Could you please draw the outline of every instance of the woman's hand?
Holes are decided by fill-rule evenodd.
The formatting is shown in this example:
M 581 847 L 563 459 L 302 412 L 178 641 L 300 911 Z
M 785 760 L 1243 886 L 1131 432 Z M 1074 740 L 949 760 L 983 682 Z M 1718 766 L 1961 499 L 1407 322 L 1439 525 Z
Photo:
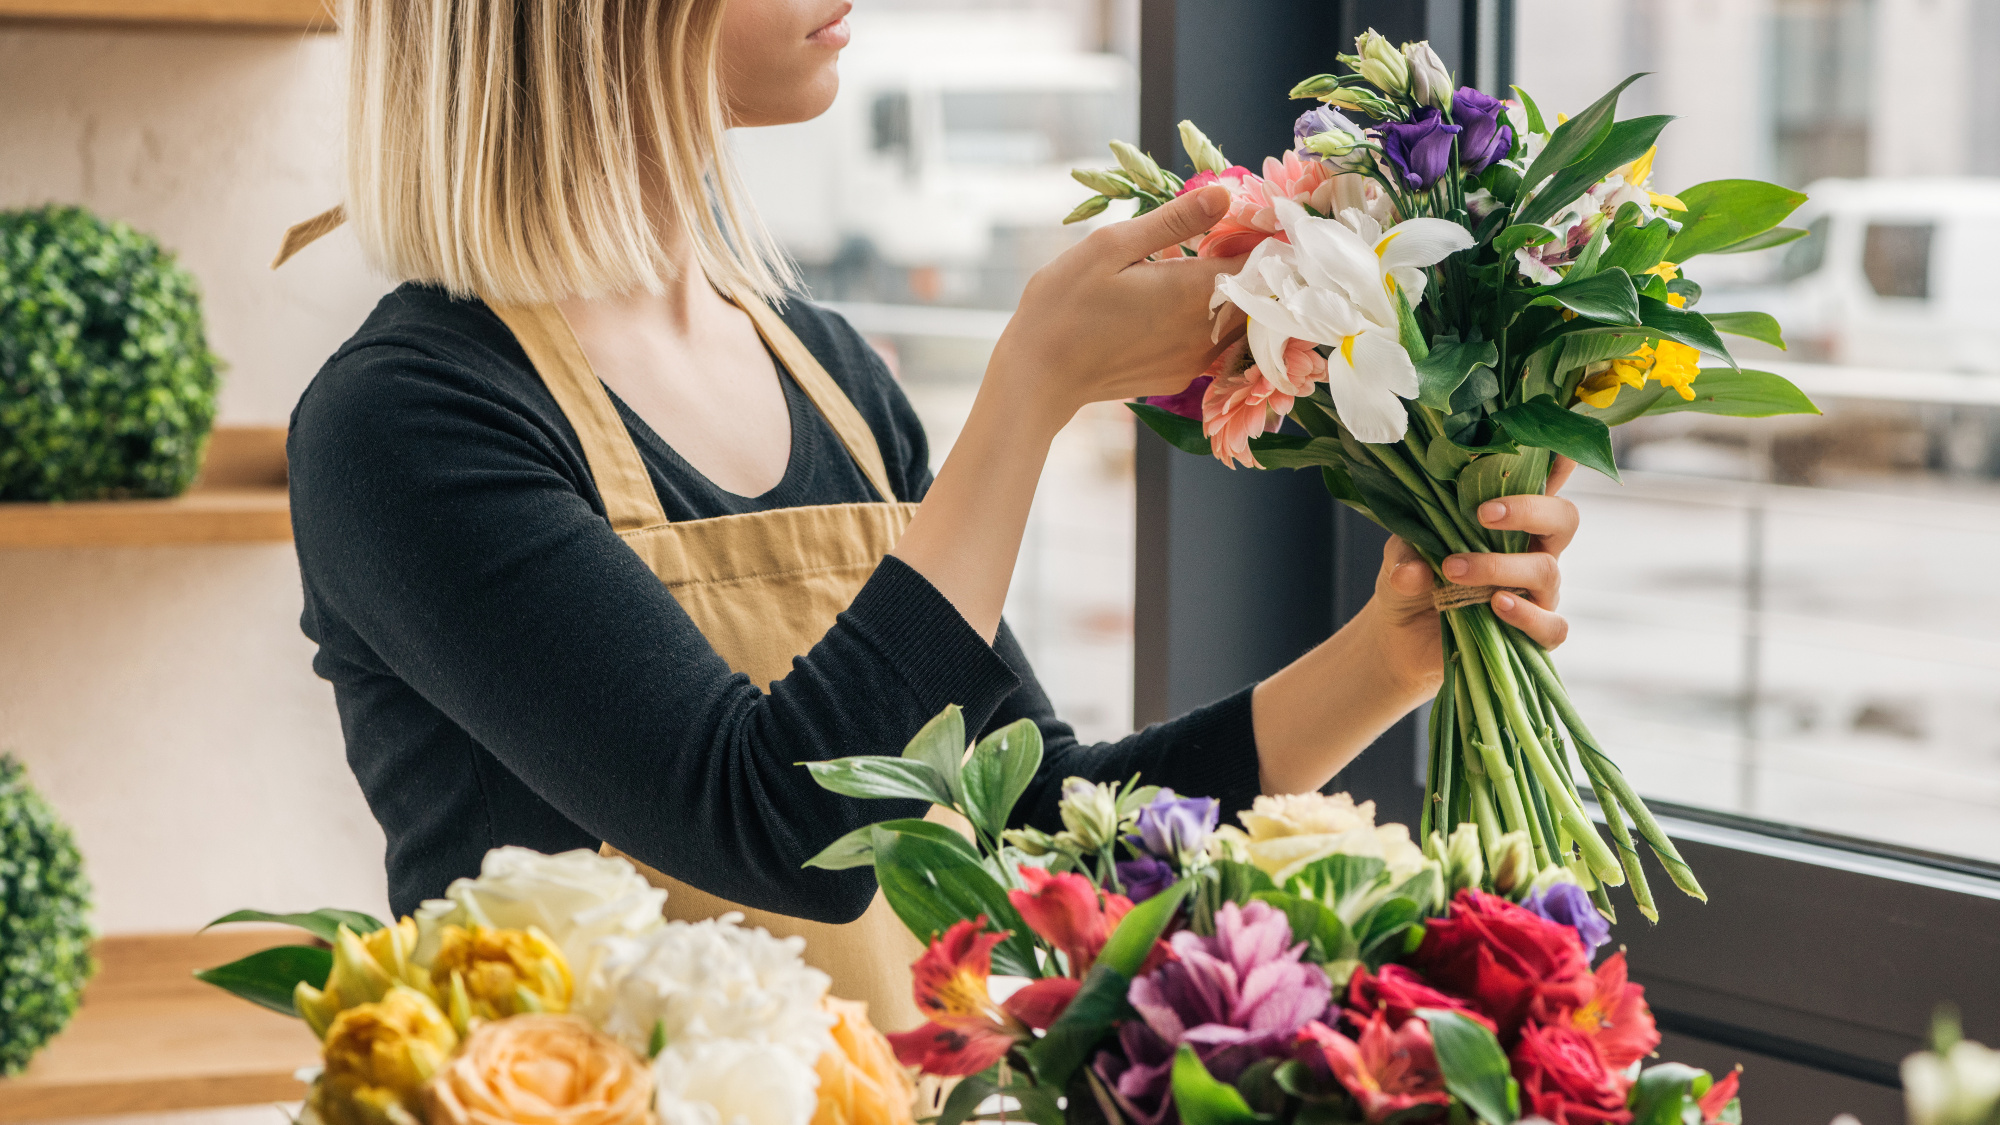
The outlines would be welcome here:
M 1183 196 L 1143 216 L 1099 228 L 1034 274 L 992 357 L 985 380 L 1002 390 L 1017 418 L 1024 415 L 1052 434 L 1086 403 L 1179 392 L 1208 366 L 1229 340 L 1216 341 L 1208 306 L 1216 275 L 1236 271 L 1243 259 L 1184 258 L 1177 245 L 1209 229 L 1228 207 L 1228 190 L 1213 184 Z
M 1439 616 L 1432 602 L 1433 574 L 1412 547 L 1392 536 L 1385 547 L 1373 597 L 1356 617 L 1320 646 L 1257 686 L 1252 700 L 1262 785 L 1266 793 L 1295 793 L 1319 788 L 1397 720 L 1435 693 L 1443 679 Z M 1532 549 L 1519 554 L 1471 553 L 1450 556 L 1442 563 L 1448 579 L 1455 584 L 1504 586 L 1528 590 L 1526 597 L 1501 592 L 1491 601 L 1494 614 L 1551 650 L 1565 640 L 1568 624 L 1556 611 L 1560 598 L 1559 558 L 1579 526 L 1576 506 L 1556 495 L 1576 467 L 1568 458 L 1556 457 L 1543 495 L 1509 496 L 1483 504 L 1477 515 L 1485 528 L 1528 532 Z

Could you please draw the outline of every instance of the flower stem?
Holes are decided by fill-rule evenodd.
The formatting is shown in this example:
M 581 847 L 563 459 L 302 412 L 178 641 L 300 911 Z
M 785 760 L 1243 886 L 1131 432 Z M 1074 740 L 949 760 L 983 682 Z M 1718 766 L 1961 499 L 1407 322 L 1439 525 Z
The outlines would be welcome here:
M 1461 655 L 1465 658 L 1465 682 L 1478 728 L 1478 737 L 1472 740 L 1472 746 L 1477 751 L 1492 789 L 1498 797 L 1507 831 L 1530 829 L 1529 820 L 1514 773 L 1506 758 L 1500 724 L 1489 692 L 1489 679 L 1483 655 L 1471 636 L 1466 622 L 1462 620 L 1462 611 L 1454 610 L 1443 615 L 1451 622 Z

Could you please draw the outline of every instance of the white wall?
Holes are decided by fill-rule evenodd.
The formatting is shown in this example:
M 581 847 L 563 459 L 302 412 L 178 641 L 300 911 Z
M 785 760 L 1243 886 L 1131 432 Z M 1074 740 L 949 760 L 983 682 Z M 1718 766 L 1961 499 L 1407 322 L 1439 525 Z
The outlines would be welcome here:
M 12 750 L 80 836 L 98 893 L 98 924 L 107 933 L 190 929 L 236 906 L 294 909 L 331 905 L 386 911 L 381 837 L 346 766 L 330 688 L 310 672 L 311 645 L 298 630 L 299 580 L 289 544 L 102 550 L 0 550 L 0 747 Z M 156 235 L 198 276 L 204 289 L 211 345 L 227 362 L 220 417 L 224 424 L 281 424 L 318 365 L 354 329 L 385 287 L 367 275 L 351 238 L 337 233 L 275 274 L 266 269 L 284 228 L 339 199 L 340 47 L 335 39 L 224 32 L 0 29 L 0 208 L 72 201 Z

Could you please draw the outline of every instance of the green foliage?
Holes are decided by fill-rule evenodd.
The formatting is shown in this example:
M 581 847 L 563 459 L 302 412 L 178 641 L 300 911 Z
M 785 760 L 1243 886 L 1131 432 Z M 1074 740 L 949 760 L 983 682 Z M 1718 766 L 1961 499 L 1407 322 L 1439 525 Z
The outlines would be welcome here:
M 78 1006 L 84 986 L 95 968 L 89 951 L 94 936 L 87 920 L 91 895 L 79 851 L 70 832 L 47 803 L 27 782 L 23 767 L 9 755 L 0 755 L 0 1075 L 18 1073 L 44 1044 L 65 1026 Z
M 1028 1051 L 1029 1062 L 1038 1080 L 1052 1089 L 1062 1089 L 1116 1021 L 1131 1014 L 1126 997 L 1131 979 L 1136 975 L 1190 890 L 1191 881 L 1185 879 L 1133 908 L 1119 923 L 1067 1009 Z
M 381 921 L 366 913 L 330 908 L 322 908 L 308 913 L 273 913 L 250 909 L 236 911 L 215 919 L 205 929 L 218 925 L 245 922 L 271 923 L 293 926 L 305 930 L 321 940 L 330 943 L 335 941 L 339 927 L 344 925 L 359 936 L 385 928 Z
M 196 281 L 155 240 L 121 223 L 108 223 L 79 208 L 52 206 L 0 213 L 0 500 L 46 501 L 177 495 L 193 483 L 214 417 L 219 361 L 208 349 Z
M 1212 452 L 1208 439 L 1203 435 L 1200 422 L 1157 406 L 1141 402 L 1127 403 L 1129 409 L 1150 428 L 1181 451 L 1206 456 Z
M 1554 451 L 1615 480 L 1620 478 L 1613 457 L 1608 426 L 1600 420 L 1562 409 L 1551 399 L 1543 397 L 1495 413 L 1494 418 L 1515 438 L 1524 444 Z
M 1803 193 L 1761 181 L 1734 179 L 1703 182 L 1683 190 L 1676 195 L 1688 209 L 1680 218 L 1684 225 L 1666 252 L 1667 259 L 1681 264 L 1702 253 L 1755 248 L 1741 245 L 1747 240 L 1764 235 L 1791 214 L 1807 198 Z M 1782 244 L 1767 239 L 1761 246 Z
M 1788 414 L 1820 414 L 1818 407 L 1792 383 L 1777 374 L 1747 369 L 1738 370 L 1704 369 L 1690 387 L 1694 394 L 1693 400 L 1683 400 L 1675 390 L 1655 384 L 1623 390 L 1611 406 L 1601 409 L 1579 404 L 1575 412 L 1614 427 L 1641 415 L 1691 412 L 1733 417 L 1757 418 Z
M 333 967 L 333 951 L 315 946 L 287 945 L 265 949 L 234 962 L 194 973 L 196 978 L 258 1005 L 287 1016 L 300 1016 L 294 1004 L 296 985 L 304 981 L 316 988 L 324 988 Z
M 1488 1125 L 1506 1125 L 1517 1118 L 1518 1094 L 1506 1057 L 1493 1033 L 1482 1025 L 1457 1013 L 1440 1009 L 1424 1009 L 1419 1012 L 1429 1028 L 1440 1071 L 1447 1089 Z
M 1173 1064 L 1171 1081 L 1174 1105 L 1184 1125 L 1247 1125 L 1274 1120 L 1273 1116 L 1254 1112 L 1238 1089 L 1214 1078 L 1206 1069 L 1192 1047 L 1184 1044 L 1180 1047 Z

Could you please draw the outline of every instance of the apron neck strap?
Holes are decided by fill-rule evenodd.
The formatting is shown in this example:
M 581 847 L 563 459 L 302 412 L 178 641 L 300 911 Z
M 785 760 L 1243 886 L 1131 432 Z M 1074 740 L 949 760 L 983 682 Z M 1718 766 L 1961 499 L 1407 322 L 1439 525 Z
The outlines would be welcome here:
M 509 328 L 577 434 L 614 531 L 624 532 L 665 525 L 668 521 L 640 455 L 604 384 L 597 378 L 570 325 L 555 304 L 512 306 L 489 304 L 493 312 Z M 839 437 L 882 501 L 895 500 L 876 436 L 846 394 L 779 316 L 759 299 L 731 300 L 750 317 L 758 332 Z

